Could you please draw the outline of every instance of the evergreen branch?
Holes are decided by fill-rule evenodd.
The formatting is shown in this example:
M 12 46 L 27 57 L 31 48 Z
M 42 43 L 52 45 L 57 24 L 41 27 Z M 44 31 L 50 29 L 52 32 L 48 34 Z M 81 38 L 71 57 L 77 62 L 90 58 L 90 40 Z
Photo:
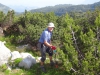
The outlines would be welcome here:
M 78 47 L 77 43 L 76 39 L 77 40 L 75 37 L 75 33 L 72 29 L 71 27 L 70 27 L 72 35 L 74 42 L 77 52 L 78 51 L 80 58 L 84 58 Z

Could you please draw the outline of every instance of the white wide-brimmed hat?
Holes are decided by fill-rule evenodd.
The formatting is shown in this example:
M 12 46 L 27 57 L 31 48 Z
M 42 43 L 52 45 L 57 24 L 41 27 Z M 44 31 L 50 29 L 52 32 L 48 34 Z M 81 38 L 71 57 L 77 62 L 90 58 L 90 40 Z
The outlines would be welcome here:
M 48 22 L 48 27 L 55 27 L 54 24 L 55 23 L 50 22 L 49 24 Z

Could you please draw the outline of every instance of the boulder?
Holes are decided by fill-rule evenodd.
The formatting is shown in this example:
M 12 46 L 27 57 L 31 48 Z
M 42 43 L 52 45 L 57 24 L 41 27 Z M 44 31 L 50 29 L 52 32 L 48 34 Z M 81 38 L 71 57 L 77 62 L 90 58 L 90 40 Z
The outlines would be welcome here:
M 10 63 L 9 62 L 14 60 L 18 58 L 23 58 L 23 59 L 19 64 L 18 63 L 19 67 L 23 67 L 27 69 L 28 69 L 34 64 L 36 64 L 36 60 L 35 57 L 34 57 L 29 53 L 20 53 L 17 51 L 15 51 L 11 52 L 10 49 L 9 49 L 3 44 L 5 44 L 5 40 L 4 42 L 0 41 L 0 66 L 1 66 L 6 63 Z
M 10 49 L 8 49 L 4 44 L 7 42 L 3 41 L 5 42 L 0 41 L 0 66 L 1 66 L 6 63 L 8 63 L 9 58 L 11 57 L 11 53 Z
M 18 58 L 22 58 L 19 52 L 18 51 L 14 51 L 10 53 L 12 54 L 11 59 L 12 60 L 14 60 Z
M 19 67 L 23 67 L 27 69 L 28 69 L 34 64 L 36 64 L 36 61 L 35 56 L 34 58 L 31 54 L 27 53 L 21 53 L 21 55 L 23 59 L 19 64 Z

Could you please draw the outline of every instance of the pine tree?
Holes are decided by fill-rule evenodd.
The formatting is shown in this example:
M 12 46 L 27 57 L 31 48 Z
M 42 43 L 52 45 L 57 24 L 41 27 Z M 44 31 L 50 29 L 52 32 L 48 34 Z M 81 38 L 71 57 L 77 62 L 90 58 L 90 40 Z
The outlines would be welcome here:
M 63 45 L 64 45 L 62 49 L 60 50 L 59 51 L 62 58 L 63 64 L 65 67 L 67 72 L 68 70 L 70 73 L 71 70 L 75 71 L 76 66 L 77 68 L 78 62 L 78 51 L 77 51 L 75 46 L 77 46 L 76 38 L 75 33 L 76 33 L 78 28 L 80 27 L 76 26 L 75 25 L 73 20 L 67 13 L 64 18 L 63 25 L 64 29 L 62 30 L 64 30 L 63 41 Z M 77 48 L 78 50 L 78 47 Z

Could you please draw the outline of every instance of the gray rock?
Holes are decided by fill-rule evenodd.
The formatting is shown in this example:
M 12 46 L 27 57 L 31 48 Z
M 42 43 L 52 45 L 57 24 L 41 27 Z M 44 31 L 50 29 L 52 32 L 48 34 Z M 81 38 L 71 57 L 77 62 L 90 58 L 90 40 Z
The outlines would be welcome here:
M 19 67 L 23 67 L 27 69 L 28 69 L 34 64 L 36 64 L 36 61 L 35 56 L 34 58 L 31 54 L 27 53 L 21 53 L 23 60 L 19 63 Z

